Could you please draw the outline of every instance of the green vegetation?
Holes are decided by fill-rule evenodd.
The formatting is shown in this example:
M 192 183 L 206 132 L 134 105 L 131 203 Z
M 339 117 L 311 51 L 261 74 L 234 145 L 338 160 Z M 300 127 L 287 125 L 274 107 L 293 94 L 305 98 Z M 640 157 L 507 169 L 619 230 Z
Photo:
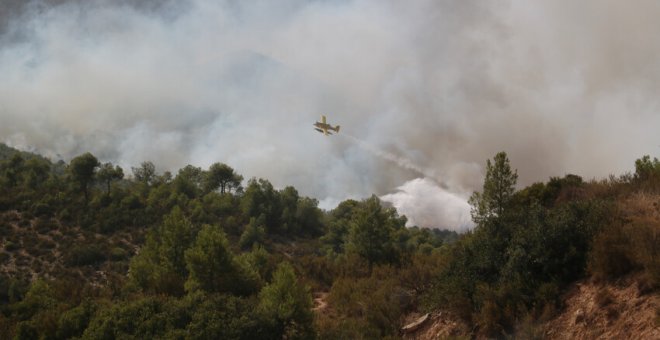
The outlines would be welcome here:
M 584 182 L 580 176 L 568 175 L 516 190 L 517 174 L 503 151 L 488 161 L 483 190 L 470 197 L 476 228 L 461 236 L 451 232 L 405 227 L 406 219 L 374 196 L 361 201 L 347 200 L 328 213 L 319 209 L 317 200 L 300 196 L 295 187 L 275 188 L 268 180 L 252 178 L 243 186 L 243 177 L 226 164 L 215 163 L 206 170 L 189 164 L 175 174 L 157 172 L 154 164 L 147 161 L 131 169 L 132 176 L 125 176 L 122 168 L 109 163 L 102 164 L 89 152 L 75 158 L 68 164 L 0 146 L 0 330 L 7 338 L 92 339 L 157 338 L 190 339 L 332 339 L 343 338 L 360 339 L 397 337 L 405 314 L 414 311 L 441 309 L 463 318 L 480 335 L 499 338 L 516 333 L 522 323 L 528 334 L 535 334 L 534 323 L 551 317 L 561 306 L 561 294 L 571 282 L 589 275 L 599 280 L 614 280 L 635 271 L 643 274 L 640 293 L 655 292 L 660 285 L 659 257 L 660 162 L 647 156 L 635 161 L 635 173 L 601 181 Z M 322 296 L 316 311 L 312 311 L 314 296 Z
M 643 270 L 648 279 L 649 290 L 655 290 L 660 282 L 658 274 L 658 232 L 660 223 L 652 218 L 660 202 L 660 191 L 655 184 L 660 178 L 658 162 L 651 163 L 647 156 L 636 162 L 636 173 L 599 182 L 586 183 L 577 175 L 567 175 L 562 178 L 551 178 L 548 183 L 537 183 L 515 192 L 516 171 L 511 171 L 506 154 L 498 152 L 492 166 L 489 160 L 483 192 L 472 195 L 473 215 L 477 227 L 453 245 L 447 253 L 444 266 L 425 298 L 428 308 L 446 306 L 471 324 L 476 325 L 480 334 L 491 337 L 498 337 L 513 333 L 521 320 L 530 319 L 541 321 L 548 318 L 560 307 L 560 292 L 572 282 L 589 274 L 602 279 L 615 279 L 634 270 Z M 638 202 L 637 211 L 626 211 L 631 201 Z M 647 200 L 645 206 L 639 207 L 640 195 Z

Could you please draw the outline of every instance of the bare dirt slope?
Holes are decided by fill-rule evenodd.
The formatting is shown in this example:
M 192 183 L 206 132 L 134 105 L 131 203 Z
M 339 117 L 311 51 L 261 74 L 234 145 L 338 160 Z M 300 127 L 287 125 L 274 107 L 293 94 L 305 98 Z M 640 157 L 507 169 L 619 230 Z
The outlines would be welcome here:
M 647 292 L 641 283 L 643 280 L 636 276 L 631 276 L 614 283 L 603 284 L 585 281 L 577 284 L 569 291 L 565 302 L 566 307 L 559 316 L 549 322 L 544 326 L 545 336 L 550 339 L 660 339 L 660 326 L 658 322 L 658 311 L 660 307 L 660 299 L 657 293 Z
M 613 283 L 597 283 L 592 280 L 583 280 L 574 285 L 565 296 L 564 302 L 565 308 L 553 319 L 544 324 L 539 325 L 535 335 L 548 339 L 660 339 L 660 293 L 651 291 L 643 284 L 644 280 L 640 275 L 631 275 Z M 474 334 L 465 322 L 445 312 L 436 312 L 431 314 L 428 320 L 413 332 L 403 334 L 404 339 L 424 340 L 454 338 L 473 338 Z M 414 313 L 407 317 L 404 325 L 412 322 L 421 315 Z

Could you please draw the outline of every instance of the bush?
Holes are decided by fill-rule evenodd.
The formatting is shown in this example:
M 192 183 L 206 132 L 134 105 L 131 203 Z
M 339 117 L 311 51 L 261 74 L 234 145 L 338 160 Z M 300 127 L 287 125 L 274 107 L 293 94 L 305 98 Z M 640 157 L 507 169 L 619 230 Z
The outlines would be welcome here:
M 313 328 L 312 299 L 309 287 L 300 283 L 295 274 L 293 267 L 287 262 L 283 262 L 278 267 L 273 275 L 273 281 L 262 289 L 259 294 L 259 303 L 257 310 L 259 315 L 269 327 L 270 331 L 270 336 L 274 338 L 299 339 L 308 339 L 313 337 L 314 332 Z
M 128 252 L 122 248 L 118 247 L 116 247 L 110 250 L 110 260 L 115 261 L 122 261 L 127 259 L 128 257 Z
M 27 340 L 38 339 L 38 335 L 39 335 L 37 330 L 34 326 L 32 322 L 26 321 L 18 323 L 14 340 Z
M 0 264 L 4 264 L 8 262 L 9 261 L 11 257 L 10 254 L 9 254 L 5 252 L 1 252 L 0 255 Z
M 24 229 L 29 228 L 31 225 L 31 223 L 28 216 L 24 215 L 23 216 L 24 218 L 19 220 L 18 223 L 19 226 Z
M 89 325 L 83 334 L 83 338 L 98 339 L 133 338 L 150 339 L 162 337 L 167 325 L 167 319 L 163 317 L 163 307 L 166 300 L 155 298 L 145 298 L 135 301 L 118 303 L 103 310 L 90 320 Z M 71 320 L 73 324 L 73 328 L 77 328 L 74 322 L 83 321 L 81 315 L 71 315 L 72 319 L 76 318 L 79 320 Z
M 52 230 L 54 230 L 58 227 L 56 223 L 52 220 L 49 218 L 41 217 L 36 220 L 34 224 L 34 228 L 38 233 L 42 234 L 46 234 Z
M 630 257 L 628 250 L 630 246 L 630 240 L 621 227 L 610 227 L 599 234 L 595 237 L 589 265 L 589 270 L 596 279 L 601 280 L 607 280 L 617 278 L 631 271 L 634 267 L 632 259 Z
M 410 299 L 406 298 L 404 293 L 391 275 L 389 279 L 379 277 L 375 274 L 365 278 L 340 278 L 335 280 L 328 297 L 329 303 L 338 310 L 341 314 L 351 318 L 356 322 L 368 325 L 365 330 L 378 330 L 378 337 L 396 334 L 398 330 L 399 320 L 403 313 L 409 305 Z
M 316 290 L 326 290 L 331 287 L 335 277 L 335 269 L 331 261 L 327 257 L 311 255 L 306 255 L 299 258 L 297 262 L 302 268 L 307 278 L 313 281 L 319 285 L 312 287 Z
M 60 211 L 59 212 L 57 215 L 60 220 L 66 221 L 70 221 L 72 220 L 74 215 L 71 212 L 68 208 L 65 208 Z
M 70 266 L 78 266 L 95 265 L 102 262 L 106 260 L 105 254 L 99 246 L 94 244 L 88 245 L 82 245 L 74 246 L 65 257 L 65 263 Z
M 35 203 L 31 208 L 31 212 L 36 216 L 44 216 L 51 215 L 54 211 L 54 209 L 49 205 L 45 203 Z
M 90 320 L 89 325 L 83 334 L 83 338 L 96 339 L 181 339 L 189 337 L 195 339 L 265 339 L 274 338 L 273 334 L 264 332 L 265 328 L 256 317 L 254 299 L 246 299 L 228 295 L 214 294 L 206 295 L 198 292 L 186 296 L 182 298 L 146 297 L 131 301 L 122 302 L 109 306 L 98 313 Z M 72 316 L 73 321 L 78 320 L 72 325 L 82 325 L 86 313 L 79 311 Z M 83 327 L 72 327 L 77 330 Z
M 52 249 L 56 247 L 56 244 L 53 242 L 47 239 L 43 239 L 45 240 L 41 240 L 38 245 L 40 249 Z
M 256 303 L 255 299 L 237 297 L 232 295 L 218 294 L 207 295 L 196 293 L 186 297 L 183 302 L 192 304 L 190 322 L 185 328 L 189 338 L 198 339 L 264 339 L 277 338 L 277 334 L 267 333 L 268 326 L 255 315 Z
M 13 231 L 13 229 L 9 223 L 2 221 L 0 221 L 0 235 L 6 235 Z
M 30 263 L 30 257 L 25 256 L 21 254 L 19 254 L 16 258 L 15 260 L 15 264 L 18 266 L 28 266 Z
M 78 306 L 67 311 L 62 314 L 58 321 L 57 337 L 63 339 L 67 339 L 81 336 L 87 327 L 91 318 L 95 311 L 96 307 L 90 302 L 85 301 Z
M 612 225 L 602 231 L 594 238 L 593 247 L 590 255 L 589 270 L 596 279 L 613 280 L 634 270 L 643 270 L 650 287 L 660 286 L 660 246 L 660 223 L 656 217 L 660 209 L 660 195 L 635 194 L 628 198 L 618 203 L 618 210 L 620 223 Z
M 134 195 L 130 195 L 122 199 L 121 204 L 122 209 L 126 209 L 130 210 L 134 209 L 138 209 L 142 207 L 142 203 L 138 197 Z
M 549 318 L 553 312 L 557 310 L 561 302 L 560 295 L 561 291 L 559 287 L 556 283 L 550 282 L 543 284 L 537 289 L 535 298 L 536 300 L 537 313 L 541 313 L 540 317 Z
M 19 247 L 18 245 L 11 241 L 6 241 L 5 246 L 5 250 L 9 252 L 12 252 L 18 249 Z
M 317 320 L 316 326 L 318 330 L 318 339 L 323 340 L 348 339 L 377 339 L 382 338 L 380 330 L 375 327 L 364 320 L 352 318 L 338 320 L 330 318 L 323 318 L 323 317 Z
M 262 219 L 251 218 L 249 223 L 246 227 L 240 238 L 239 242 L 239 246 L 243 249 L 250 249 L 255 243 L 262 244 L 266 235 L 266 231 L 263 225 Z
M 31 233 L 26 233 L 23 237 L 22 241 L 24 249 L 31 253 L 34 253 L 39 243 L 39 239 L 36 234 L 29 232 Z

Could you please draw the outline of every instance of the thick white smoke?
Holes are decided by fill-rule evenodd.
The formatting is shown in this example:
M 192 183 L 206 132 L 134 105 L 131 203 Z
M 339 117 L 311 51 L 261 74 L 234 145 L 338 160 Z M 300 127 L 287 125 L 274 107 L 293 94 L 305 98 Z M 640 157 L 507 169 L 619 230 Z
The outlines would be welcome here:
M 292 184 L 303 194 L 319 198 L 327 209 L 343 199 L 366 197 L 373 193 L 388 198 L 415 223 L 435 227 L 458 223 L 466 205 L 451 205 L 482 185 L 484 161 L 503 149 L 508 153 L 523 185 L 572 172 L 591 178 L 627 171 L 641 154 L 658 155 L 659 132 L 660 39 L 660 2 L 641 0 L 632 5 L 621 1 L 500 1 L 291 0 L 277 1 L 34 0 L 30 1 L 0 1 L 0 142 L 66 159 L 86 151 L 128 168 L 150 159 L 162 170 L 175 170 L 189 163 L 205 167 L 218 160 L 229 164 L 246 177 L 266 177 L 279 187 Z M 322 114 L 360 141 L 319 135 L 310 126 Z M 455 214 L 444 208 L 406 209 L 406 202 L 425 202 L 431 198 L 457 210 Z M 441 179 L 428 182 L 418 177 Z
M 427 178 L 416 178 L 405 183 L 401 186 L 397 188 L 397 192 L 382 196 L 381 199 L 392 204 L 396 208 L 399 213 L 408 216 L 408 226 L 423 226 L 460 231 L 465 231 L 473 226 L 470 213 L 470 207 L 467 201 L 467 197 L 452 193 L 442 188 L 434 181 Z
M 421 226 L 459 231 L 460 232 L 466 231 L 475 225 L 471 221 L 470 208 L 466 196 L 451 192 L 447 185 L 438 179 L 434 169 L 425 169 L 406 158 L 380 149 L 369 143 L 351 135 L 343 133 L 346 137 L 366 151 L 404 169 L 410 170 L 426 177 L 413 179 L 398 187 L 396 192 L 384 195 L 380 197 L 383 201 L 391 203 L 399 213 L 408 216 L 407 226 Z M 332 202 L 331 207 L 338 202 Z M 321 202 L 325 205 L 329 202 Z

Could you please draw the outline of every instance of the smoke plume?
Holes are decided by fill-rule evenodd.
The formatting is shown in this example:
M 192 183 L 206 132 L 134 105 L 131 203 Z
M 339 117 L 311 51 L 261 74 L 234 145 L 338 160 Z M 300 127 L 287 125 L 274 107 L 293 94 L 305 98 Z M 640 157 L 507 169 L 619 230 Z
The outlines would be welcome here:
M 346 198 L 363 198 L 375 193 L 392 203 L 414 223 L 430 227 L 465 228 L 465 197 L 482 186 L 485 160 L 505 150 L 523 185 L 572 172 L 589 179 L 630 170 L 635 159 L 645 154 L 657 156 L 660 145 L 659 87 L 660 83 L 660 1 L 640 0 L 632 4 L 622 1 L 500 1 L 292 0 L 274 1 L 192 0 L 170 1 L 142 0 L 0 0 L 0 142 L 65 160 L 87 151 L 126 168 L 151 159 L 161 172 L 193 164 L 204 167 L 218 161 L 229 164 L 245 177 L 265 177 L 278 187 L 293 185 L 303 194 L 318 198 L 326 209 Z M 322 114 L 354 139 L 320 135 L 310 126 Z
M 364 150 L 374 155 L 375 156 L 391 162 L 404 169 L 410 170 L 420 175 L 426 176 L 431 179 L 436 179 L 436 175 L 433 169 L 425 169 L 415 164 L 410 160 L 404 157 L 396 155 L 394 153 L 379 149 L 379 148 L 369 143 L 351 135 L 345 133 L 341 136 L 345 136 Z M 441 183 L 439 180 L 436 180 L 437 183 Z M 440 184 L 441 187 L 445 185 Z

